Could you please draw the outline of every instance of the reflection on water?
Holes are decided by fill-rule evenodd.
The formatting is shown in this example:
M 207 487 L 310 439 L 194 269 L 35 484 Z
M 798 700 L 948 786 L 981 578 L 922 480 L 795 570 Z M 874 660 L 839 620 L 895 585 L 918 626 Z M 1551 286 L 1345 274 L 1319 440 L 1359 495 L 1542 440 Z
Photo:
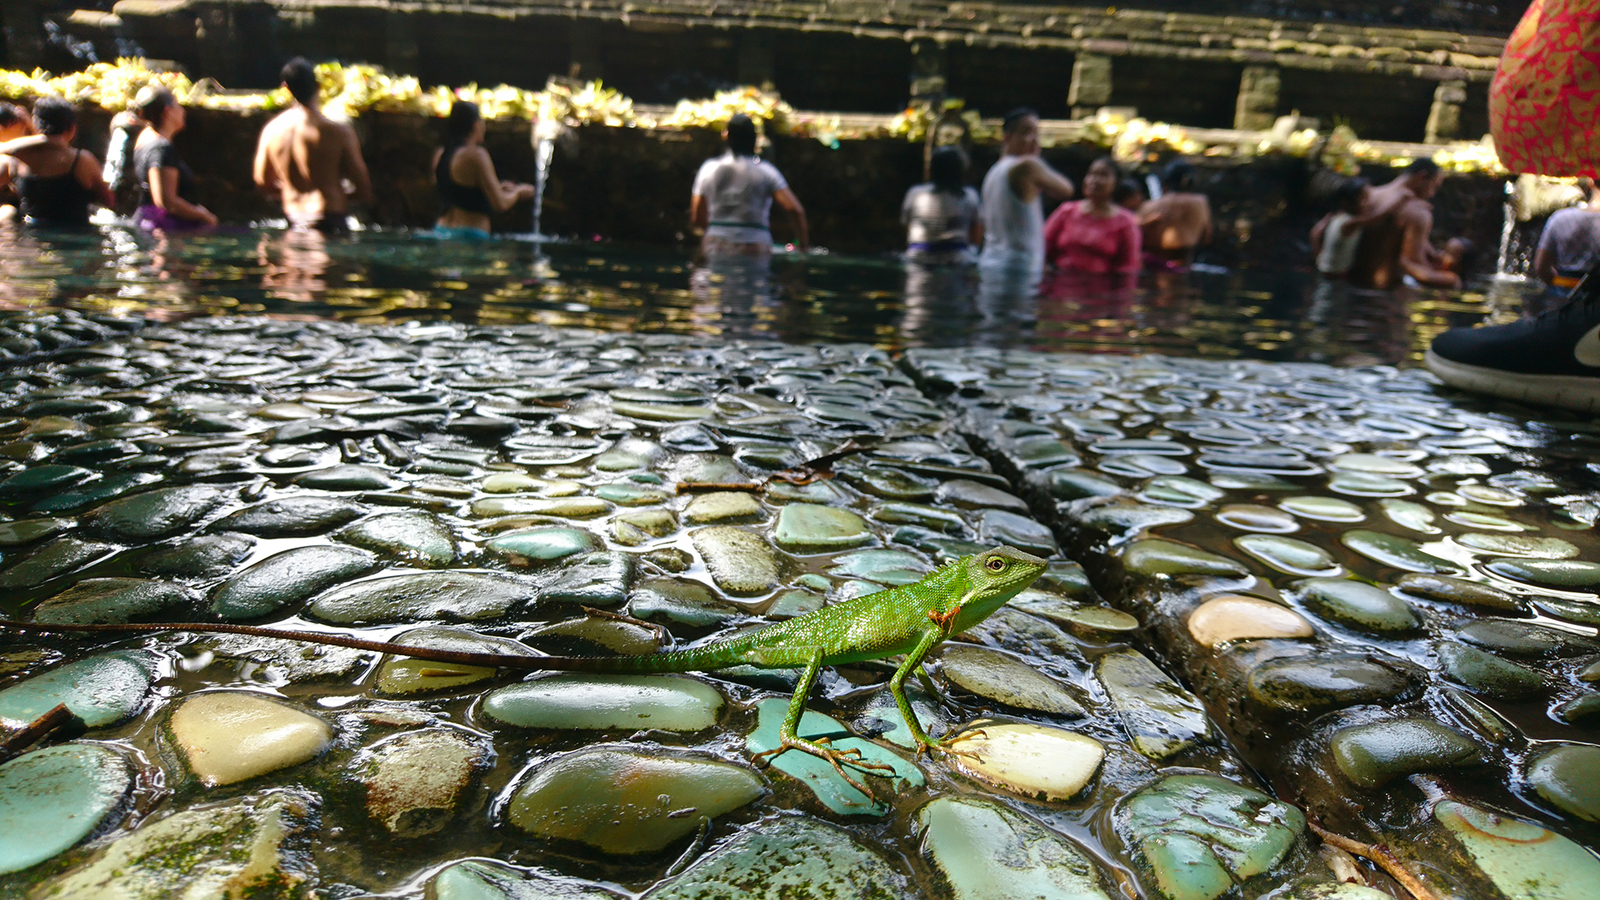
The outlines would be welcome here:
M 543 323 L 640 332 L 702 333 L 793 341 L 861 341 L 884 347 L 978 345 L 1056 350 L 1322 361 L 1348 364 L 1417 362 L 1434 334 L 1456 325 L 1509 320 L 1543 303 L 1535 283 L 1491 281 L 1485 293 L 1411 290 L 1389 293 L 1358 291 L 1299 272 L 1155 273 L 1130 281 L 1050 276 L 1035 290 L 1026 279 L 980 278 L 974 268 L 908 265 L 893 257 L 774 255 L 693 260 L 685 249 L 596 243 L 538 244 L 525 241 L 450 242 L 423 233 L 372 232 L 331 240 L 317 233 L 243 229 L 167 237 L 108 227 L 78 234 L 0 230 L 0 307 L 65 306 L 88 310 L 129 312 L 164 319 L 193 315 L 251 313 L 373 322 L 443 318 L 483 324 Z

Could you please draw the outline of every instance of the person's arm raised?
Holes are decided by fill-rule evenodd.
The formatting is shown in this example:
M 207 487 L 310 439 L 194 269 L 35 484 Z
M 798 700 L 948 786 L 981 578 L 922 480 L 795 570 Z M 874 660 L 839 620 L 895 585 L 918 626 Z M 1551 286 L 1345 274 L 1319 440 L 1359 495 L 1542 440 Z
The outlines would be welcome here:
M 1360 228 L 1375 223 L 1391 216 L 1407 202 L 1415 196 L 1408 191 L 1401 191 L 1388 195 L 1370 210 L 1351 218 L 1350 227 Z
M 1061 201 L 1071 200 L 1075 195 L 1075 188 L 1071 180 L 1062 175 L 1038 157 L 1033 157 L 1017 167 L 1024 170 L 1025 175 L 1039 191 Z
M 14 156 L 16 153 L 40 146 L 48 142 L 48 138 L 41 135 L 28 135 L 8 141 L 0 144 L 0 156 Z
M 477 169 L 477 184 L 489 200 L 491 207 L 497 212 L 504 212 L 523 199 L 531 199 L 533 190 L 531 186 L 502 182 L 498 177 L 491 158 L 486 150 L 479 145 L 458 152 L 458 159 L 464 154 L 469 163 Z

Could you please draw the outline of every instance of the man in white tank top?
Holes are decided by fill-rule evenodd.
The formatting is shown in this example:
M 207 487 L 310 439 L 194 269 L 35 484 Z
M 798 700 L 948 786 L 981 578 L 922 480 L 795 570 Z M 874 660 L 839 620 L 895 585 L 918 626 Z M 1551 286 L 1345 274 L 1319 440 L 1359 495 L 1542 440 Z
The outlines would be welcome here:
M 984 246 L 978 262 L 986 280 L 999 276 L 1008 282 L 1026 280 L 1030 289 L 1042 274 L 1044 262 L 1043 220 L 1041 192 L 1064 201 L 1074 196 L 1074 184 L 1040 159 L 1039 116 L 1033 109 L 1019 108 L 1006 115 L 1003 126 L 1002 156 L 986 175 L 982 185 L 980 215 L 984 233 Z

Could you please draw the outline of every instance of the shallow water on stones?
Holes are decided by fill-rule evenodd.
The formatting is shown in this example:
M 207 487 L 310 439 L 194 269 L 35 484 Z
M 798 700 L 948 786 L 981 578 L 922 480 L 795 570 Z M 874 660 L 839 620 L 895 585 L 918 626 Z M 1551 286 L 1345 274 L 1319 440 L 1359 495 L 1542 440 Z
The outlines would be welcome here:
M 1217 897 L 1242 878 L 1246 897 L 1335 880 L 1285 800 L 1357 835 L 1372 822 L 1338 798 L 1349 792 L 1394 822 L 1426 803 L 1407 767 L 1435 790 L 1594 842 L 1580 779 L 1593 757 L 1546 750 L 1585 743 L 1585 731 L 1550 710 L 1589 695 L 1599 644 L 1577 614 L 1600 602 L 1572 563 L 1598 559 L 1582 429 L 1448 400 L 1419 376 L 1388 370 L 1091 359 L 977 351 L 910 354 L 904 366 L 870 345 L 800 346 L 568 330 L 435 324 L 393 327 L 230 319 L 150 327 L 2 373 L 0 479 L 65 462 L 87 473 L 49 470 L 0 497 L 0 569 L 7 615 L 181 621 L 221 612 L 269 624 L 464 647 L 521 640 L 530 652 L 593 654 L 685 643 L 905 582 L 1004 537 L 1053 556 L 1048 576 L 927 668 L 941 697 L 908 680 L 915 713 L 935 736 L 961 733 L 996 756 L 985 765 L 916 757 L 886 688 L 892 661 L 825 669 L 808 703 L 809 723 L 895 762 L 899 779 L 868 778 L 886 804 L 873 808 L 825 766 L 751 765 L 793 687 L 792 671 L 735 669 L 658 680 L 630 695 L 630 681 L 512 675 L 337 649 L 184 633 L 79 639 L 0 635 L 0 690 L 67 691 L 60 664 L 138 647 L 148 665 L 109 670 L 119 713 L 78 740 L 114 753 L 139 775 L 129 798 L 75 846 L 0 882 L 0 892 L 47 894 L 99 878 L 154 876 L 163 864 L 139 836 L 157 834 L 191 864 L 207 854 L 184 830 L 212 815 L 273 860 L 270 895 L 421 896 L 437 873 L 470 858 L 502 860 L 502 869 L 457 870 L 448 883 L 574 878 L 588 889 L 690 897 L 698 880 L 748 874 L 775 898 L 797 871 L 761 874 L 760 859 L 790 859 L 835 886 L 851 871 L 884 896 L 960 897 L 978 870 L 953 865 L 946 848 L 977 820 L 1062 842 L 1063 852 L 1018 857 L 1032 884 L 1091 884 L 1108 896 Z M 1483 754 L 1391 753 L 1383 787 L 1351 786 L 1330 751 L 1337 734 L 1369 735 L 1390 716 L 1441 720 Z M 1402 527 L 1377 495 L 1335 491 L 1354 476 L 1397 480 L 1410 502 L 1516 522 L 1522 542 L 1466 540 L 1487 528 L 1434 518 L 1437 536 Z M 1307 576 L 1359 584 L 1416 624 L 1376 631 L 1295 586 Z M 183 709 L 245 710 L 259 737 L 230 769 L 202 760 L 205 748 L 228 749 Z M 1477 652 L 1545 674 L 1544 684 L 1507 699 L 1444 666 Z M 1420 826 L 1399 839 L 1456 849 L 1430 861 L 1463 891 L 1487 878 L 1446 834 Z M 740 488 L 856 440 L 869 447 L 837 463 L 838 478 Z M 538 802 L 586 784 L 613 787 L 588 821 Z M 249 571 L 273 573 L 266 603 L 222 604 Z M 268 806 L 289 823 L 273 837 L 249 831 L 239 810 Z M 1331 692 L 1309 667 L 1338 655 L 1346 684 Z M 1485 435 L 1518 456 L 1467 454 L 1461 434 Z M 1283 610 L 1267 627 L 1233 620 L 1265 602 Z M 1445 575 L 1391 565 L 1419 555 L 1449 563 Z M 1156 842 L 1165 821 L 1183 821 L 1183 847 Z M 571 696 L 613 705 L 563 719 Z M 1408 543 L 1361 540 L 1362 554 L 1340 540 L 1353 529 Z M 1543 759 L 1543 791 L 1512 776 Z M 960 817 L 927 812 L 940 799 L 968 804 Z M 672 835 L 608 822 L 671 822 Z M 670 715 L 628 705 L 661 696 Z M 1193 855 L 1234 840 L 1239 854 Z

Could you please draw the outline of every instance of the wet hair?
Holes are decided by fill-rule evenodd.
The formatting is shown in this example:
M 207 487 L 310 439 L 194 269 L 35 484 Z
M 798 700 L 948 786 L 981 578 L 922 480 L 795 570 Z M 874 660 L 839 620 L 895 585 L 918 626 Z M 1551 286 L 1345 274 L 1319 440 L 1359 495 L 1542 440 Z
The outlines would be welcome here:
M 727 142 L 730 149 L 736 156 L 754 156 L 756 151 L 757 135 L 754 122 L 750 116 L 740 113 L 731 117 L 726 126 Z
M 73 129 L 77 123 L 77 115 L 75 107 L 63 98 L 51 96 L 40 99 L 34 106 L 34 123 L 39 133 L 48 136 L 65 134 Z
M 1332 197 L 1335 207 L 1342 210 L 1354 202 L 1359 202 L 1363 192 L 1369 184 L 1366 178 L 1354 177 L 1341 182 L 1333 192 Z
M 177 103 L 176 98 L 168 88 L 154 84 L 150 84 L 141 89 L 134 99 L 133 106 L 140 118 L 153 126 L 158 126 L 166 111 Z
M 1164 189 L 1169 192 L 1182 192 L 1190 190 L 1193 186 L 1194 174 L 1194 167 L 1186 161 L 1181 159 L 1175 159 L 1167 165 L 1161 177 L 1161 183 Z
M 1033 108 L 1024 106 L 1016 108 L 1007 113 L 1002 121 L 1002 131 L 1005 136 L 1009 136 L 1028 118 L 1039 119 L 1039 113 Z
M 1441 171 L 1439 165 L 1431 159 L 1425 157 L 1413 160 L 1404 170 L 1403 174 L 1408 176 L 1417 175 L 1433 178 Z
M 308 105 L 315 103 L 319 96 L 319 88 L 314 69 L 311 63 L 305 57 L 295 57 L 285 64 L 280 73 L 280 79 L 294 99 L 301 104 Z
M 946 146 L 935 149 L 930 160 L 930 180 L 937 190 L 958 195 L 964 194 L 964 179 L 968 166 L 967 155 L 957 146 Z
M 445 147 L 453 147 L 465 144 L 481 117 L 480 109 L 476 103 L 458 99 L 452 104 L 446 120 L 444 142 Z
M 24 109 L 14 104 L 6 102 L 0 102 L 0 128 L 8 128 L 27 121 L 27 114 Z
M 1478 259 L 1480 248 L 1475 242 L 1463 237 L 1451 239 L 1458 244 L 1458 253 L 1454 271 L 1459 274 L 1469 272 Z
M 1106 155 L 1097 158 L 1090 163 L 1090 169 L 1097 165 L 1104 165 L 1109 168 L 1113 176 L 1114 182 L 1121 182 L 1123 178 L 1123 174 L 1121 166 L 1110 156 Z

